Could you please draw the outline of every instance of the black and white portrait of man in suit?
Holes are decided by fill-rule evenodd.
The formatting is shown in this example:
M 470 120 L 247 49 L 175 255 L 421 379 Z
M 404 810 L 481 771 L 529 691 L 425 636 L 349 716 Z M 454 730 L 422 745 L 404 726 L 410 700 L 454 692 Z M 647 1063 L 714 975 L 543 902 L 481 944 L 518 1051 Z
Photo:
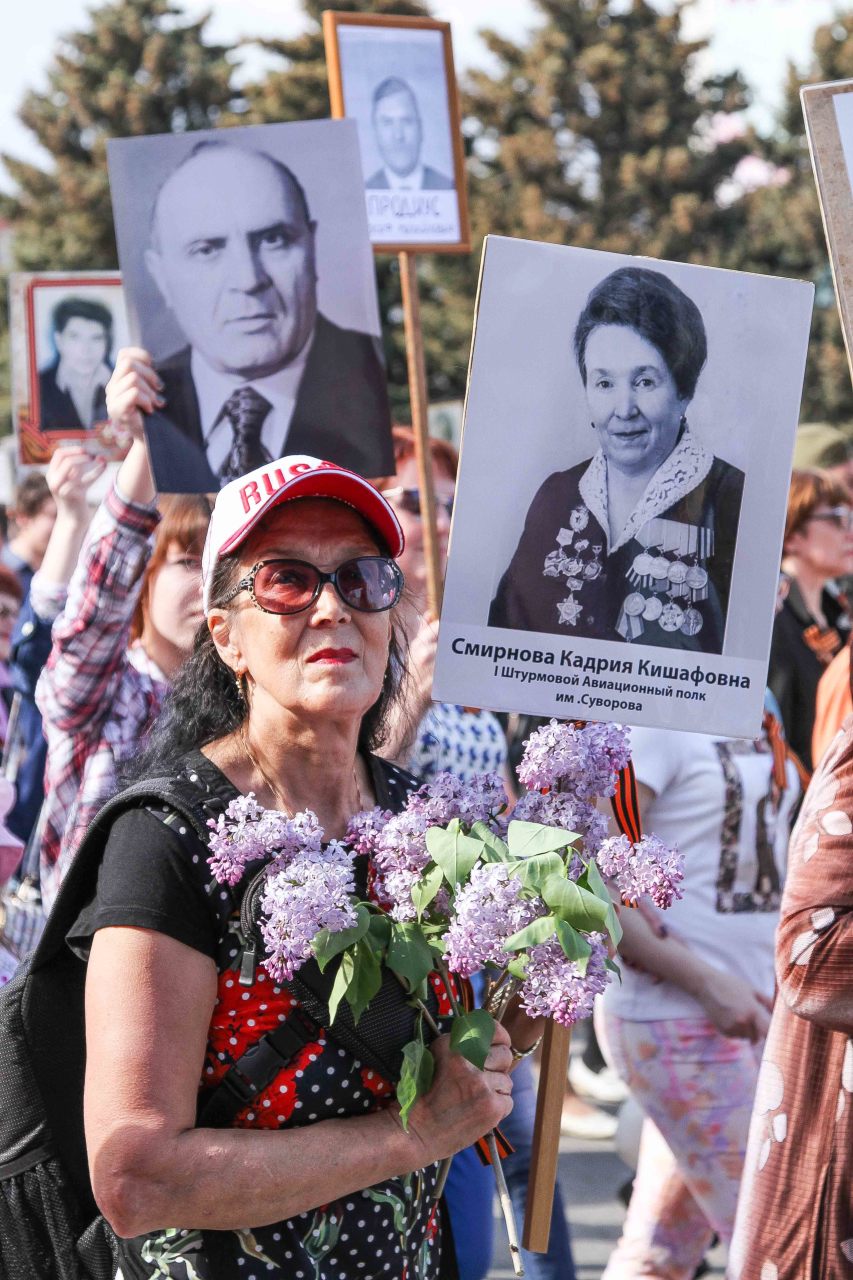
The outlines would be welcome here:
M 151 206 L 144 269 L 157 291 L 146 296 L 160 312 L 167 309 L 178 339 L 168 351 L 152 351 L 166 404 L 149 440 L 155 474 L 165 491 L 211 490 L 283 453 L 306 451 L 370 476 L 394 470 L 385 372 L 376 335 L 337 323 L 321 311 L 318 286 L 318 241 L 321 230 L 305 187 L 291 167 L 269 151 L 232 136 L 241 130 L 205 134 L 162 176 Z M 374 289 L 369 244 L 363 245 L 371 275 L 354 255 L 351 278 L 334 282 L 343 288 Z M 143 342 L 155 328 L 155 316 L 138 308 Z
M 383 161 L 383 166 L 369 177 L 365 184 L 369 190 L 453 190 L 454 180 L 422 161 L 423 125 L 416 96 L 408 82 L 397 76 L 388 76 L 379 83 L 373 93 L 371 121 L 376 144 Z

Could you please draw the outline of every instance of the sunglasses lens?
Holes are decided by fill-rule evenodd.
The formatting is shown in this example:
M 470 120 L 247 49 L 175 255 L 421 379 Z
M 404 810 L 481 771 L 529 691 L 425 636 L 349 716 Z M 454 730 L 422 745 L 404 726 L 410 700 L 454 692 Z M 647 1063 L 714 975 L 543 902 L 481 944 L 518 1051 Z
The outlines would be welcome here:
M 282 614 L 300 611 L 308 607 L 314 596 L 319 579 L 318 571 L 309 564 L 297 561 L 280 560 L 267 563 L 258 570 L 254 583 L 255 597 L 260 605 L 271 612 Z
M 341 598 L 354 609 L 367 612 L 383 611 L 393 606 L 399 597 L 402 584 L 401 576 L 392 560 L 375 557 L 361 557 L 344 563 L 337 569 L 337 585 Z

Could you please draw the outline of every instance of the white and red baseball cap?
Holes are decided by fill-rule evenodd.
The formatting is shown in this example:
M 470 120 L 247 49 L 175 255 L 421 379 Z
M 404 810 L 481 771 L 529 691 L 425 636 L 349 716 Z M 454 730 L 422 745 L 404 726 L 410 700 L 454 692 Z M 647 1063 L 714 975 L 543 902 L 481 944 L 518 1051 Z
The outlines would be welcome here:
M 380 492 L 368 481 L 356 473 L 329 462 L 305 455 L 290 455 L 268 463 L 225 485 L 217 495 L 210 520 L 202 558 L 202 577 L 205 612 L 210 608 L 210 587 L 217 560 L 237 548 L 270 510 L 287 501 L 299 498 L 332 498 L 356 510 L 378 534 L 393 557 L 399 556 L 404 546 L 403 532 L 394 510 Z

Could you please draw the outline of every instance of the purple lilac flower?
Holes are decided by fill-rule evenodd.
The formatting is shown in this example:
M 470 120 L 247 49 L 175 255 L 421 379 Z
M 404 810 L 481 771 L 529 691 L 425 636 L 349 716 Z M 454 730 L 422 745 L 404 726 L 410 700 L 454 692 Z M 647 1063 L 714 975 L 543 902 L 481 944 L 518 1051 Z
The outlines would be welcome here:
M 357 917 L 352 897 L 355 891 L 353 868 L 353 853 L 338 841 L 332 841 L 323 849 L 306 848 L 269 876 L 265 885 L 261 905 L 262 912 L 261 931 L 268 954 L 264 962 L 266 968 L 277 981 L 287 981 L 312 954 L 311 943 L 321 929 L 337 932 L 356 925 Z
M 212 832 L 209 842 L 210 855 L 208 862 L 212 873 L 218 882 L 233 885 L 239 882 L 248 864 L 266 856 L 269 851 L 258 833 L 258 821 L 264 811 L 257 802 L 254 793 L 231 800 L 225 811 L 216 820 L 210 819 L 208 825 Z
M 411 802 L 404 811 L 390 818 L 378 837 L 374 847 L 373 862 L 375 873 L 374 892 L 378 900 L 398 922 L 416 920 L 416 911 L 410 893 L 430 860 L 430 856 L 426 846 L 426 832 L 432 824 L 421 812 L 412 811 Z
M 466 781 L 449 772 L 442 772 L 421 787 L 410 797 L 407 806 L 409 812 L 423 816 L 427 822 L 427 826 L 445 826 L 456 817 L 469 826 L 478 821 L 487 821 L 504 810 L 506 806 L 506 795 L 503 781 L 497 773 L 479 773 Z
M 595 995 L 603 992 L 610 977 L 605 965 L 607 954 L 602 934 L 591 934 L 587 936 L 592 948 L 585 975 L 581 975 L 576 963 L 567 958 L 556 938 L 530 948 L 526 976 L 519 993 L 521 1005 L 530 1017 L 550 1017 L 567 1027 L 591 1014 Z
M 452 971 L 468 978 L 490 962 L 504 968 L 509 958 L 503 947 L 504 941 L 539 915 L 547 913 L 540 899 L 525 899 L 521 897 L 522 883 L 505 864 L 481 864 L 474 867 L 468 883 L 458 891 L 455 901 L 455 915 L 445 935 L 447 963 Z
M 608 827 L 606 818 L 591 804 L 564 792 L 550 791 L 545 794 L 535 791 L 524 793 L 519 799 L 511 815 L 513 819 L 528 821 L 576 832 L 582 837 L 584 851 L 587 857 L 594 856 L 600 844 L 606 836 Z
M 390 811 L 384 810 L 377 806 L 371 810 L 361 812 L 353 816 L 350 820 L 345 838 L 345 842 L 352 847 L 357 854 L 373 855 L 384 826 L 392 816 Z
M 684 873 L 684 859 L 678 849 L 667 845 L 656 836 L 645 836 L 638 844 L 632 844 L 625 835 L 604 840 L 598 851 L 596 861 L 602 875 L 613 880 L 625 902 L 633 902 L 642 896 L 649 896 L 660 909 L 668 908 L 673 900 L 682 896 L 680 886 Z
M 579 800 L 588 801 L 613 794 L 617 772 L 626 766 L 630 759 L 628 730 L 619 725 L 594 723 L 580 728 L 570 723 L 561 723 L 553 720 L 534 732 L 528 740 L 518 772 L 519 779 L 531 790 L 558 789 L 573 795 Z
M 250 863 L 275 855 L 275 865 L 284 864 L 305 850 L 320 851 L 323 833 L 315 814 L 309 810 L 291 817 L 276 810 L 266 810 L 258 804 L 252 792 L 230 802 L 224 814 L 207 823 L 212 832 L 209 842 L 211 854 L 208 861 L 212 874 L 220 883 L 237 884 Z

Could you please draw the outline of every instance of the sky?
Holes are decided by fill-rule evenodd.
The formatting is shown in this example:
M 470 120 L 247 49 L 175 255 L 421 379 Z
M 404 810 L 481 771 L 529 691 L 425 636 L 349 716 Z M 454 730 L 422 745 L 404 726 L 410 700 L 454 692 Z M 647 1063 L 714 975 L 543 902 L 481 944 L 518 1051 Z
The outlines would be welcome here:
M 787 59 L 804 62 L 815 26 L 827 21 L 837 7 L 832 0 L 696 0 L 689 17 L 690 33 L 708 36 L 713 40 L 709 68 L 721 71 L 739 67 L 755 89 L 759 123 L 768 123 L 777 100 Z M 39 153 L 30 135 L 18 122 L 14 113 L 27 88 L 41 88 L 58 36 L 83 25 L 92 0 L 33 0 L 28 4 L 17 4 L 7 19 L 0 48 L 0 151 L 36 160 Z M 477 33 L 485 25 L 518 40 L 539 20 L 534 0 L 436 0 L 433 6 L 436 17 L 452 22 L 456 69 L 488 65 L 488 54 Z M 184 9 L 193 16 L 209 10 L 214 14 L 209 30 L 211 39 L 228 42 L 246 34 L 284 37 L 298 33 L 304 21 L 299 0 L 185 0 Z M 8 179 L 0 173 L 0 186 L 8 188 Z

